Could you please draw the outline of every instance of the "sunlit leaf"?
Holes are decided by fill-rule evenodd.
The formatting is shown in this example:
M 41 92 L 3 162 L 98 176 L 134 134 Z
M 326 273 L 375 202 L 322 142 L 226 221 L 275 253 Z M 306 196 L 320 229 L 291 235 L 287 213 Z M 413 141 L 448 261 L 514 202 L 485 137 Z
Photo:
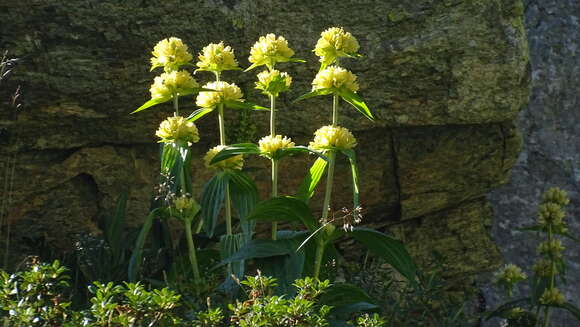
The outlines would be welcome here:
M 316 188 L 326 170 L 327 164 L 328 162 L 322 158 L 318 158 L 314 163 L 308 172 L 303 181 L 299 189 L 296 197 L 307 203 L 314 194 Z
M 292 102 L 296 102 L 304 100 L 310 98 L 318 96 L 327 95 L 332 93 L 332 90 L 330 89 L 318 89 L 300 96 Z
M 202 108 L 195 110 L 188 118 L 187 116 L 187 120 L 191 122 L 194 122 L 201 118 L 207 114 L 213 111 L 215 109 Z
M 235 144 L 227 146 L 215 155 L 212 159 L 210 163 L 213 164 L 227 159 L 233 157 L 237 155 L 252 154 L 259 154 L 260 152 L 259 148 L 256 144 L 250 143 L 238 143 L 240 144 Z
M 310 208 L 302 201 L 294 197 L 284 196 L 269 199 L 258 203 L 248 217 L 251 221 L 253 219 L 262 221 L 295 222 L 299 222 L 305 225 L 310 231 L 317 229 L 319 225 L 317 221 L 312 214 Z
M 163 98 L 157 98 L 151 99 L 145 103 L 137 109 L 130 114 L 132 114 L 136 113 L 154 106 L 159 104 L 164 103 L 172 99 L 172 97 L 165 97 Z
M 345 101 L 349 103 L 358 111 L 366 117 L 371 120 L 375 120 L 374 116 L 362 98 L 358 94 L 347 89 L 341 89 L 339 94 Z
M 266 107 L 261 106 L 248 102 L 244 101 L 244 102 L 240 101 L 230 100 L 226 100 L 224 103 L 225 106 L 232 109 L 244 109 L 253 110 L 266 111 L 270 111 L 270 109 Z

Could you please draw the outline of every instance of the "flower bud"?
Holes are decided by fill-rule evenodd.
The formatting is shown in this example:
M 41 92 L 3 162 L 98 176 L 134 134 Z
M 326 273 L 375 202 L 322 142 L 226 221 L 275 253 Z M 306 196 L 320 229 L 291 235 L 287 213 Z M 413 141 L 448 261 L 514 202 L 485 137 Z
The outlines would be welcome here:
M 563 224 L 563 220 L 565 216 L 565 212 L 563 210 L 560 205 L 550 202 L 539 205 L 538 220 L 539 224 L 543 226 L 551 225 L 554 226 L 559 226 Z
M 565 296 L 556 288 L 548 288 L 544 290 L 544 292 L 540 298 L 540 303 L 547 305 L 561 305 L 565 303 L 566 301 Z
M 558 258 L 562 257 L 562 253 L 565 248 L 560 240 L 556 239 L 552 239 L 554 240 L 542 242 L 538 247 L 538 253 L 544 255 L 551 256 L 554 258 Z
M 559 188 L 553 187 L 546 191 L 543 195 L 542 203 L 553 203 L 557 205 L 564 206 L 568 205 L 570 201 L 566 191 L 563 190 Z

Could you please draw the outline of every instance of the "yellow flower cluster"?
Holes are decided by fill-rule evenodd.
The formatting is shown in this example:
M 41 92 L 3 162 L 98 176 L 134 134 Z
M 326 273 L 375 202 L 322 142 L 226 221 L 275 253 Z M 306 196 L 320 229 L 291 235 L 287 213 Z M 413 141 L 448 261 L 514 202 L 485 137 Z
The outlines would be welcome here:
M 268 34 L 265 36 L 261 36 L 257 42 L 252 47 L 250 51 L 249 61 L 255 65 L 255 66 L 266 65 L 271 69 L 273 69 L 274 65 L 279 62 L 288 62 L 295 52 L 290 48 L 289 48 L 287 40 L 281 36 L 278 37 L 274 34 Z
M 202 88 L 216 90 L 214 91 L 204 91 L 199 93 L 196 99 L 196 103 L 199 107 L 206 108 L 215 108 L 218 104 L 223 103 L 230 100 L 239 101 L 245 101 L 242 99 L 243 95 L 239 87 L 232 83 L 223 82 L 222 80 L 218 82 L 210 82 L 203 86 Z
M 561 240 L 557 239 L 552 239 L 554 240 L 542 242 L 538 247 L 538 253 L 550 256 L 554 258 L 558 258 L 562 257 L 562 253 L 565 249 L 565 248 L 562 244 Z
M 542 202 L 545 203 L 552 203 L 556 204 L 560 206 L 564 206 L 568 205 L 570 201 L 566 191 L 554 187 L 549 189 L 545 192 L 544 191 Z
M 343 28 L 333 27 L 322 32 L 321 37 L 317 42 L 314 51 L 317 56 L 321 57 L 320 61 L 326 65 L 334 63 L 338 57 L 347 57 L 355 55 L 359 49 L 359 44 L 355 37 L 352 36 L 350 32 L 345 32 Z
M 180 211 L 185 211 L 193 208 L 196 204 L 195 200 L 191 197 L 183 195 L 175 199 L 173 204 L 174 204 L 175 209 L 179 210 Z
M 154 81 L 150 88 L 151 97 L 152 99 L 163 98 L 172 98 L 174 94 L 181 95 L 191 93 L 192 89 L 200 87 L 199 85 L 189 72 L 185 71 L 172 71 L 164 73 L 159 76 L 155 77 Z
M 552 273 L 552 268 L 554 268 L 554 274 L 558 274 L 559 273 L 558 266 L 553 266 L 551 261 L 547 259 L 544 258 L 539 260 L 534 264 L 533 269 L 535 273 L 539 276 L 546 277 L 550 276 Z
M 183 142 L 188 144 L 195 143 L 199 141 L 199 133 L 196 125 L 192 122 L 187 121 L 184 117 L 178 116 L 172 116 L 174 117 L 169 117 L 161 123 L 157 131 L 156 130 L 156 135 L 161 139 L 159 142 L 167 143 L 178 142 Z
M 325 69 L 319 72 L 316 76 L 312 83 L 313 87 L 313 91 L 320 89 L 346 89 L 354 92 L 358 91 L 359 87 L 356 81 L 357 77 L 351 72 L 343 68 L 335 66 L 330 66 Z
M 502 284 L 513 285 L 526 279 L 527 275 L 517 266 L 513 264 L 506 264 L 503 269 L 499 271 L 496 275 L 496 282 Z
M 337 126 L 328 125 L 322 127 L 315 132 L 314 140 L 310 142 L 309 147 L 316 150 L 323 150 L 332 149 L 336 148 L 341 150 L 345 150 L 354 148 L 357 144 L 356 140 L 352 133 L 347 129 L 343 127 Z
M 169 37 L 171 38 L 164 39 L 157 43 L 152 52 L 153 57 L 151 59 L 152 69 L 159 67 L 164 67 L 166 71 L 177 70 L 180 66 L 189 62 L 194 58 L 188 51 L 188 48 L 181 39 L 174 37 Z
M 222 145 L 219 145 L 212 148 L 208 151 L 204 157 L 204 162 L 206 167 L 212 169 L 230 169 L 241 170 L 243 166 L 243 155 L 237 155 L 213 164 L 210 163 L 218 153 L 226 147 Z
M 264 91 L 264 93 L 276 96 L 280 93 L 286 91 L 290 88 L 292 82 L 292 78 L 289 74 L 285 72 L 281 72 L 277 70 L 265 70 L 257 75 L 258 79 L 258 82 L 256 82 L 256 89 Z
M 220 71 L 239 69 L 238 63 L 235 58 L 233 49 L 229 46 L 225 46 L 223 42 L 217 43 L 211 43 L 202 49 L 198 56 L 199 61 L 196 63 L 200 70 L 205 71 L 222 72 Z
M 540 303 L 547 305 L 551 304 L 554 305 L 561 305 L 565 303 L 566 301 L 565 296 L 556 288 L 546 288 L 540 299 Z
M 281 149 L 292 148 L 295 146 L 295 143 L 289 138 L 285 136 L 279 135 L 274 136 L 268 135 L 259 140 L 259 147 L 261 154 L 271 158 L 275 155 L 277 151 Z

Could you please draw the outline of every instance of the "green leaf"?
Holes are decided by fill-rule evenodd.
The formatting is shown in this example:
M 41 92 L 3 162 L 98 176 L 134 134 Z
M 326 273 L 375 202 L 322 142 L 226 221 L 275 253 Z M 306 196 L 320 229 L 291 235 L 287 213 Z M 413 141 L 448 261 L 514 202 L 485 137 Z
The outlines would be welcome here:
M 340 151 L 347 156 L 349 160 L 351 167 L 352 178 L 353 192 L 353 208 L 356 209 L 359 207 L 359 197 L 360 199 L 358 171 L 356 160 L 356 153 L 352 148 L 347 150 Z
M 301 59 L 297 58 L 291 58 L 287 61 L 291 62 L 302 63 L 306 63 L 306 60 Z
M 376 304 L 374 299 L 367 294 L 364 290 L 352 284 L 343 283 L 341 284 L 334 284 L 327 289 L 322 295 L 320 300 L 321 304 L 332 306 L 331 314 L 346 319 L 352 313 L 371 310 L 375 310 L 379 308 Z
M 265 107 L 254 104 L 249 102 L 245 102 L 232 100 L 226 100 L 224 103 L 225 106 L 232 109 L 244 109 L 255 110 L 266 111 L 270 111 L 270 109 Z
M 243 260 L 247 260 L 259 258 L 265 258 L 286 255 L 288 255 L 295 250 L 296 241 L 286 239 L 280 240 L 273 240 L 255 239 L 257 240 L 252 240 L 247 243 L 237 252 L 222 261 L 219 265 L 224 265 L 230 263 Z
M 345 101 L 349 103 L 358 111 L 370 120 L 375 120 L 374 116 L 362 98 L 356 93 L 350 90 L 346 89 L 341 89 L 339 94 Z
M 215 109 L 201 108 L 196 110 L 186 119 L 190 122 L 194 122 L 201 118 L 207 114 L 213 111 Z
M 330 89 L 318 89 L 311 92 L 305 94 L 292 101 L 293 103 L 304 100 L 310 98 L 318 96 L 327 95 L 332 93 L 332 90 Z
M 486 314 L 486 316 L 485 320 L 488 320 L 494 317 L 508 318 L 507 317 L 508 315 L 513 308 L 522 306 L 530 303 L 530 298 L 528 297 L 524 297 L 526 298 L 522 298 L 507 302 L 500 306 L 495 310 L 491 312 Z
M 416 266 L 403 243 L 373 229 L 358 227 L 349 233 L 352 237 L 364 245 L 375 255 L 382 258 L 395 269 L 410 281 L 414 283 L 416 274 Z
M 114 215 L 109 215 L 105 218 L 106 228 L 105 232 L 107 237 L 107 241 L 111 248 L 113 255 L 119 254 L 121 250 L 124 243 L 123 235 L 123 231 L 125 227 L 126 210 L 128 198 L 128 191 L 123 191 L 119 197 L 116 206 Z
M 248 214 L 254 209 L 258 201 L 258 191 L 255 182 L 247 175 L 240 171 L 229 171 L 230 176 L 229 180 L 231 200 L 232 204 L 240 219 L 243 232 L 247 239 L 251 239 L 254 230 L 255 222 L 247 219 Z
M 328 159 L 325 155 L 320 152 L 311 149 L 305 146 L 294 146 L 296 147 L 289 148 L 279 149 L 275 155 L 275 159 L 279 160 L 287 156 L 293 155 L 299 153 L 310 153 L 315 155 L 327 161 Z
M 228 184 L 230 175 L 223 172 L 220 172 L 212 177 L 205 186 L 202 194 L 201 203 L 200 203 L 202 207 L 201 212 L 204 223 L 203 226 L 207 236 L 212 238 L 217 225 L 218 217 L 224 202 L 226 188 Z
M 146 218 L 136 241 L 134 249 L 129 262 L 128 269 L 128 278 L 130 282 L 137 282 L 141 269 L 142 262 L 143 252 L 146 240 L 152 226 L 153 221 L 156 215 L 160 208 L 157 208 L 150 212 Z
M 145 103 L 137 109 L 130 114 L 133 114 L 149 108 L 156 105 L 167 102 L 168 101 L 172 99 L 172 97 L 167 97 L 163 98 L 157 98 L 151 99 Z
M 240 144 L 235 144 L 227 146 L 218 153 L 214 157 L 210 163 L 213 164 L 232 157 L 237 155 L 252 154 L 259 154 L 260 152 L 259 147 L 252 143 L 238 143 Z
M 560 306 L 558 306 L 558 307 L 566 310 L 572 314 L 579 322 L 580 320 L 580 309 L 570 302 L 567 302 Z
M 316 188 L 326 170 L 327 164 L 328 162 L 322 158 L 318 158 L 314 163 L 305 177 L 298 191 L 296 197 L 300 199 L 306 203 L 308 203 L 310 199 L 314 194 Z
M 245 68 L 244 72 L 247 72 L 262 65 L 263 64 L 254 63 L 246 69 Z
M 297 222 L 301 222 L 310 230 L 316 230 L 319 226 L 319 224 L 312 214 L 309 207 L 302 201 L 296 198 L 288 196 L 283 196 L 269 199 L 258 203 L 248 217 L 249 220 L 274 221 Z
M 220 238 L 220 255 L 222 260 L 232 257 L 236 253 L 247 243 L 244 235 L 239 233 L 235 234 L 229 235 L 222 235 Z M 241 260 L 236 262 L 231 262 L 232 272 L 238 279 L 242 279 L 244 276 L 244 262 L 245 261 Z

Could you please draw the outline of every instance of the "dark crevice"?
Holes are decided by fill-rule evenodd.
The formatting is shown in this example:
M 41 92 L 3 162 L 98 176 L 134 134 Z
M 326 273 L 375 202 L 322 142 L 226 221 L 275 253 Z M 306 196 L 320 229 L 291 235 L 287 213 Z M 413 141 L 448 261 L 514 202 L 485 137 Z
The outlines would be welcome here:
M 502 172 L 504 172 L 504 169 L 506 165 L 505 163 L 506 161 L 507 146 L 506 137 L 507 137 L 505 132 L 503 124 L 498 124 L 502 139 L 502 152 L 500 170 Z
M 397 221 L 401 221 L 402 216 L 401 193 L 402 193 L 401 189 L 399 171 L 399 166 L 397 150 L 395 137 L 395 133 L 393 129 L 390 129 L 390 145 L 391 149 L 393 166 L 392 165 L 393 173 L 394 178 L 395 176 L 396 198 L 397 196 L 395 211 L 394 216 Z

